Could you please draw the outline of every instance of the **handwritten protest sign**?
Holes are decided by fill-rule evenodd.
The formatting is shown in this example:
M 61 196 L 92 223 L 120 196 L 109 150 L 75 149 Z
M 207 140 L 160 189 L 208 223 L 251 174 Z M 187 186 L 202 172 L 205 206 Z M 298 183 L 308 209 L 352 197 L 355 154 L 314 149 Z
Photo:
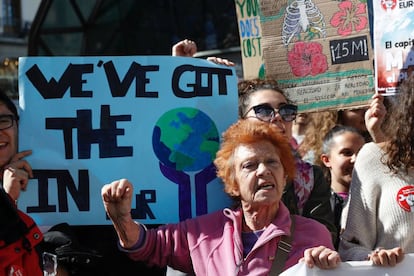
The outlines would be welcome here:
M 392 276 L 411 275 L 414 270 L 414 254 L 406 254 L 403 261 L 394 267 L 387 267 L 373 266 L 371 262 L 367 261 L 355 261 L 345 262 L 341 263 L 339 267 L 335 269 L 325 270 L 317 268 L 308 268 L 305 263 L 301 262 L 280 274 L 280 276 L 295 276 L 299 275 L 304 276 L 350 276 L 348 275 L 357 276 Z
M 243 67 L 243 79 L 250 79 L 259 77 L 263 78 L 264 76 L 263 54 L 261 42 L 262 38 L 262 34 L 260 18 L 260 7 L 257 0 L 235 0 L 236 12 L 238 20 L 238 26 L 240 38 L 240 44 Z
M 237 119 L 237 78 L 234 69 L 199 59 L 161 56 L 147 57 L 35 57 L 19 58 L 20 150 L 33 149 L 33 154 L 28 159 L 34 170 L 34 179 L 30 180 L 27 192 L 22 195 L 19 206 L 33 217 L 39 225 L 50 225 L 62 222 L 78 225 L 96 225 L 109 224 L 103 208 L 100 192 L 102 185 L 121 178 L 128 178 L 134 185 L 133 218 L 148 224 L 158 224 L 174 222 L 219 209 L 229 204 L 229 198 L 224 194 L 222 183 L 216 178 L 215 169 L 212 162 L 219 147 L 221 133 Z
M 297 103 L 301 111 L 310 111 L 356 107 L 366 104 L 374 92 L 374 84 L 372 52 L 366 1 L 295 0 L 283 0 L 279 1 L 263 0 L 236 0 L 236 4 L 241 42 L 244 76 L 245 78 L 260 77 L 271 77 L 276 79 L 281 87 L 286 90 L 289 98 Z
M 399 0 L 386 0 L 382 1 L 373 1 L 374 13 L 374 31 L 376 86 L 379 93 L 392 94 L 398 92 L 398 85 L 410 75 L 414 70 L 414 6 L 413 1 Z

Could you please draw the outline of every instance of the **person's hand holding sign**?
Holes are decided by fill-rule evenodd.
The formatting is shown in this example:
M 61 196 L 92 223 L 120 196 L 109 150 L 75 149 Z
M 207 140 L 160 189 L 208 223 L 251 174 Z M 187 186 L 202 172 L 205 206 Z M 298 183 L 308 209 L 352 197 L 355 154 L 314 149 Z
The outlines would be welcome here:
M 374 94 L 371 101 L 370 105 L 367 110 L 365 114 L 365 123 L 366 127 L 374 141 L 378 143 L 385 141 L 386 139 L 383 132 L 381 128 L 382 124 L 383 123 L 387 112 L 386 108 L 384 104 L 384 96 L 378 94 Z
M 3 185 L 4 189 L 9 195 L 12 199 L 16 201 L 20 195 L 20 191 L 25 191 L 26 190 L 29 179 L 33 177 L 32 169 L 29 163 L 23 159 L 27 156 L 31 155 L 32 151 L 31 150 L 27 150 L 18 153 L 12 158 L 10 163 L 4 166 L 3 175 Z
M 368 257 L 373 263 L 374 265 L 383 266 L 395 266 L 396 264 L 401 262 L 404 258 L 404 253 L 402 248 L 400 247 L 396 247 L 392 249 L 389 249 L 379 248 L 373 251 Z

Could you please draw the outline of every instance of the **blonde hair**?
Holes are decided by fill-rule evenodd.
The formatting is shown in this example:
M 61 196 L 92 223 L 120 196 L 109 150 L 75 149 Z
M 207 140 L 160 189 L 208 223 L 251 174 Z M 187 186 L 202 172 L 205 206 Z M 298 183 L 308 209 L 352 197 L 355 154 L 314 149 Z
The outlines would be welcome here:
M 309 114 L 309 118 L 308 125 L 305 132 L 305 136 L 303 140 L 298 149 L 299 154 L 303 157 L 307 152 L 312 151 L 314 152 L 314 158 L 315 156 L 314 164 L 322 166 L 323 164 L 319 157 L 321 155 L 322 151 L 323 140 L 326 134 L 337 124 L 338 117 L 338 113 L 335 109 L 334 111 L 323 111 L 311 113 Z

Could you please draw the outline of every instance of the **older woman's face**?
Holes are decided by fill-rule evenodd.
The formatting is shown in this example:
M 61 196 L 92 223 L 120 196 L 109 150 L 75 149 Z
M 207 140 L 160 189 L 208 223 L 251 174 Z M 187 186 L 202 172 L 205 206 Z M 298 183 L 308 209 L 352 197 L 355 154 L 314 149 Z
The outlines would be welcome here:
M 247 110 L 254 106 L 266 103 L 271 105 L 275 109 L 279 109 L 281 105 L 288 104 L 287 99 L 280 93 L 276 91 L 268 89 L 269 90 L 260 90 L 255 92 L 250 96 L 249 101 L 249 106 Z M 292 138 L 292 122 L 285 122 L 278 113 L 272 123 L 276 125 L 289 140 Z M 246 115 L 246 117 L 254 117 L 255 115 L 254 110 L 250 110 Z
M 11 159 L 17 152 L 17 139 L 18 141 L 17 135 L 18 131 L 17 124 L 14 120 L 12 127 L 6 129 L 0 130 L 0 168 L 4 167 L 5 165 L 9 163 Z M 7 108 L 7 106 L 0 102 L 0 115 L 10 115 L 14 114 Z
M 259 141 L 252 144 L 242 144 L 237 147 L 234 154 L 235 174 L 235 179 L 238 184 L 238 191 L 233 191 L 235 195 L 240 196 L 242 203 L 254 205 L 258 204 L 265 205 L 271 205 L 278 204 L 281 198 L 284 187 L 286 183 L 284 169 L 281 162 L 278 151 L 275 146 L 268 141 Z

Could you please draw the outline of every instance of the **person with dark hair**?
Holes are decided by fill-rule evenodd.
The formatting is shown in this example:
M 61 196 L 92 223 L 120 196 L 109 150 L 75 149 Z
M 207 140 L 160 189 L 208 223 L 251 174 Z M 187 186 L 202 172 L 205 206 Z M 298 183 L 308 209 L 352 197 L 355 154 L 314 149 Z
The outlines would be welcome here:
M 391 106 L 384 124 L 384 142 L 377 143 L 371 142 L 364 145 L 358 154 L 354 167 L 348 202 L 343 211 L 342 222 L 344 229 L 339 246 L 339 251 L 344 260 L 371 260 L 375 265 L 386 266 L 393 266 L 402 261 L 405 253 L 414 253 L 414 233 L 411 228 L 414 223 L 414 111 L 414 75 L 412 75 L 400 85 L 400 91 L 396 97 L 395 104 Z
M 330 203 L 330 187 L 324 178 L 323 173 L 320 167 L 303 161 L 292 145 L 291 149 L 295 156 L 296 172 L 295 177 L 288 181 L 283 193 L 282 200 L 291 213 L 314 219 L 325 225 L 331 233 L 332 241 L 337 240 L 337 230 L 334 223 L 334 217 Z M 297 106 L 290 101 L 274 79 L 254 79 L 248 80 L 240 81 L 238 85 L 239 95 L 239 117 L 263 121 L 278 128 L 281 133 L 293 144 L 292 131 L 292 124 L 296 117 L 297 113 Z
M 0 177 L 1 181 L 0 194 L 0 275 L 28 275 L 37 276 L 43 275 L 44 270 L 52 275 L 57 271 L 63 275 L 92 275 L 83 272 L 89 272 L 101 257 L 98 253 L 75 243 L 75 237 L 66 235 L 66 239 L 55 239 L 56 235 L 65 236 L 59 227 L 54 227 L 55 231 L 43 233 L 35 222 L 29 215 L 18 209 L 18 201 L 21 192 L 26 190 L 29 180 L 33 175 L 31 166 L 24 158 L 33 152 L 29 150 L 18 152 L 18 128 L 19 118 L 16 106 L 6 94 L 0 91 Z M 73 270 L 77 273 L 72 274 Z M 43 253 L 52 253 L 48 255 Z
M 234 208 L 229 208 L 193 218 L 176 224 L 169 224 L 153 229 L 148 229 L 143 225 L 133 220 L 131 214 L 131 204 L 133 196 L 133 185 L 127 179 L 120 179 L 102 187 L 102 197 L 105 210 L 112 221 L 119 238 L 120 250 L 127 252 L 132 259 L 146 262 L 150 265 L 163 266 L 168 265 L 183 272 L 199 275 L 277 275 L 302 260 L 310 267 L 316 266 L 325 269 L 336 268 L 340 261 L 338 253 L 334 250 L 329 232 L 325 226 L 314 220 L 291 214 L 281 200 L 285 184 L 295 177 L 296 168 L 290 144 L 277 128 L 266 123 L 256 120 L 239 120 L 225 131 L 220 148 L 214 162 L 217 168 L 217 175 L 223 180 L 225 192 L 233 198 L 236 204 Z
M 29 150 L 18 152 L 18 126 L 19 118 L 16 106 L 8 96 L 4 92 L 0 91 L 0 171 L 1 169 L 0 177 L 2 180 L 2 186 L 13 200 L 17 201 L 21 190 L 25 190 L 28 182 L 29 177 L 32 177 L 32 170 L 30 165 L 24 158 L 33 152 Z
M 32 218 L 17 208 L 17 201 L 21 191 L 26 189 L 29 177 L 32 177 L 32 170 L 30 164 L 23 158 L 32 153 L 28 151 L 18 152 L 18 123 L 19 119 L 16 106 L 4 92 L 0 91 L 0 178 L 2 184 L 0 190 L 0 275 L 28 275 L 29 272 L 32 276 L 43 275 L 41 256 L 38 250 L 43 237 L 42 233 Z
M 349 126 L 337 125 L 330 130 L 324 137 L 322 145 L 322 153 L 320 158 L 324 165 L 322 168 L 324 171 L 325 177 L 331 188 L 331 203 L 334 214 L 336 227 L 338 231 L 338 237 L 334 244 L 337 249 L 339 242 L 339 235 L 341 231 L 341 226 L 340 224 L 343 207 L 347 201 L 351 182 L 353 169 L 357 154 L 365 142 L 364 138 L 358 130 Z
M 366 125 L 365 120 L 365 114 L 367 110 L 367 107 L 363 107 L 359 108 L 354 108 L 339 110 L 337 112 L 337 124 L 343 125 L 350 126 L 358 130 L 367 142 L 368 142 L 372 141 L 372 137 L 371 137 Z

